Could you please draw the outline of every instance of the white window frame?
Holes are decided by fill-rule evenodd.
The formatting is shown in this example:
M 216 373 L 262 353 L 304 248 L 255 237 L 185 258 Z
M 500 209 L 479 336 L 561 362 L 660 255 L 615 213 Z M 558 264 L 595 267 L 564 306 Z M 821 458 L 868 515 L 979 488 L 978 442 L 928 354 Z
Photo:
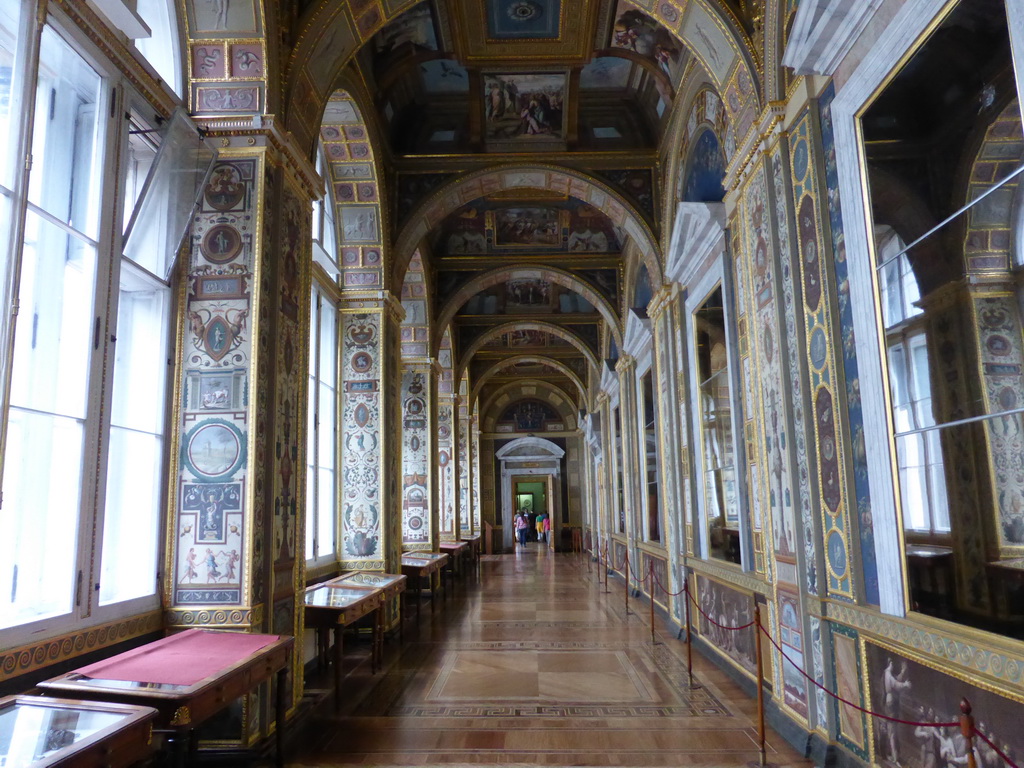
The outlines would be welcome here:
M 339 386 L 340 378 L 339 346 L 341 327 L 341 316 L 334 293 L 315 278 L 311 289 L 313 309 L 316 313 L 310 320 L 311 343 L 310 370 L 310 390 L 307 395 L 307 406 L 312 412 L 313 429 L 308 437 L 309 442 L 306 471 L 312 470 L 312 491 L 307 490 L 305 526 L 307 531 L 312 530 L 312 558 L 307 551 L 305 560 L 307 568 L 319 568 L 332 565 L 339 560 L 340 528 L 338 513 L 341 488 L 341 454 L 338 440 L 341 402 Z M 335 314 L 334 334 L 335 346 L 334 353 L 335 367 L 333 423 L 327 426 L 333 433 L 331 444 L 334 454 L 333 485 L 333 509 L 322 510 L 319 497 L 320 433 L 323 427 L 320 420 L 320 362 L 321 356 L 320 311 L 325 302 L 333 307 Z M 319 555 L 319 520 L 324 513 L 332 516 L 332 545 L 329 552 Z
M 100 129 L 97 135 L 102 159 L 96 169 L 100 213 L 96 236 L 96 271 L 93 301 L 97 345 L 90 349 L 81 470 L 82 476 L 77 513 L 68 517 L 77 527 L 72 603 L 69 612 L 0 629 L 0 646 L 9 647 L 62 634 L 72 628 L 81 629 L 160 609 L 169 461 L 169 398 L 164 404 L 164 441 L 158 485 L 161 490 L 155 543 L 156 557 L 152 594 L 102 605 L 98 602 L 102 565 L 102 544 L 109 446 L 111 401 L 114 385 L 114 348 L 118 314 L 118 298 L 122 260 L 122 217 L 126 167 L 122 160 L 127 147 L 129 121 L 122 118 L 128 106 L 143 105 L 155 114 L 160 108 L 145 101 L 129 83 L 128 78 L 91 43 L 85 33 L 70 22 L 52 5 L 45 24 L 90 65 L 101 78 L 96 109 Z M 28 190 L 15 180 L 12 201 L 12 222 L 25 215 L 24 210 L 39 209 L 27 200 Z M 8 284 L 15 269 L 20 269 L 23 243 L 13 241 L 13 231 L 5 245 L 14 256 L 4 265 Z M 33 64 L 33 70 L 25 72 L 24 98 L 34 98 L 38 80 L 38 66 Z M 28 126 L 25 138 L 17 134 L 21 124 L 12 121 L 13 142 L 30 146 L 32 126 Z M 171 302 L 166 324 L 168 349 L 173 349 L 174 306 Z M 4 428 L 8 417 L 9 394 L 4 391 Z M 34 23 L 22 24 L 22 34 L 35 34 Z M 34 3 L 26 3 L 23 12 L 35 17 Z M 4 335 L 15 332 L 4 316 Z M 171 391 L 172 366 L 168 366 L 167 389 Z M 5 369 L 14 363 L 12 359 L 2 359 Z M 19 55 L 24 55 L 25 47 L 19 44 Z

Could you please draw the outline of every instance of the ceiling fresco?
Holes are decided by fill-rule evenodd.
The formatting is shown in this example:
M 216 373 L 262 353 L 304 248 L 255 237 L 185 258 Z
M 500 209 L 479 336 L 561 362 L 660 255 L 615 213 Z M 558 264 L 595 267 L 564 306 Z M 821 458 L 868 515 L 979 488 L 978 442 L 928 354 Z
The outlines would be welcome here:
M 606 216 L 591 205 L 566 195 L 561 201 L 545 198 L 532 204 L 521 201 L 486 198 L 477 199 L 452 213 L 438 229 L 433 248 L 435 256 L 466 256 L 490 254 L 518 255 L 564 253 L 619 253 L 624 235 Z
M 596 310 L 591 303 L 574 291 L 542 279 L 525 278 L 508 281 L 492 287 L 473 296 L 461 308 L 455 317 L 476 315 L 487 316 L 510 315 L 579 315 L 596 315 Z
M 487 14 L 487 38 L 499 40 L 520 39 L 558 39 L 560 35 L 562 4 L 560 0 L 486 0 Z
M 296 88 L 344 87 L 357 100 L 374 137 L 373 176 L 389 194 L 378 202 L 360 178 L 334 178 L 340 241 L 353 264 L 364 271 L 384 243 L 397 255 L 388 277 L 401 288 L 405 313 L 400 348 L 408 359 L 442 356 L 456 376 L 438 390 L 451 393 L 465 370 L 475 396 L 513 382 L 535 380 L 575 395 L 599 374 L 602 345 L 621 346 L 624 307 L 647 303 L 660 286 L 658 211 L 678 199 L 718 200 L 724 171 L 756 114 L 756 68 L 731 31 L 756 27 L 759 0 L 599 0 L 357 0 L 349 30 L 326 33 L 310 27 L 296 45 L 312 54 L 299 65 Z M 366 169 L 354 104 L 336 97 L 329 105 L 323 138 L 329 162 L 346 177 Z M 642 271 L 626 261 L 636 255 L 652 266 L 649 280 L 623 279 Z M 357 44 L 341 65 L 332 62 L 334 46 L 349 47 L 351 37 Z M 495 369 L 495 364 L 520 356 L 528 359 Z M 413 268 L 406 275 L 405 262 L 414 251 Z M 307 20 L 331 19 L 311 10 Z

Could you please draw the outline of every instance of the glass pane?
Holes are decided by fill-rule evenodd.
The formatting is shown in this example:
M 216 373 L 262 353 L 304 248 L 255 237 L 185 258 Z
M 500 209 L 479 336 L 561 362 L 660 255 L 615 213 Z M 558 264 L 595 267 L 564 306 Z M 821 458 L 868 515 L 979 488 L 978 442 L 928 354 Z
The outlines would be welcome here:
M 165 390 L 169 371 L 166 351 L 169 317 L 169 289 L 161 284 L 152 284 L 126 263 L 122 270 L 118 310 L 107 478 L 100 583 L 100 604 L 155 594 L 163 476 Z
M 57 753 L 127 719 L 128 715 L 119 713 L 97 712 L 71 706 L 59 708 L 35 705 L 29 702 L 23 702 L 0 711 L 0 731 L 4 736 L 0 741 L 0 765 L 13 767 L 34 765 L 45 758 L 57 758 Z
M 23 73 L 17 68 L 21 63 L 18 52 L 22 8 L 26 5 L 20 0 L 0 0 L 0 185 L 9 188 L 13 188 L 13 172 L 17 165 L 14 156 L 18 148 L 17 137 L 14 132 L 17 128 L 11 125 L 11 114 L 18 115 L 20 83 Z
M 178 108 L 164 129 L 158 153 L 126 234 L 124 255 L 158 277 L 168 279 L 177 252 L 187 228 L 198 197 L 216 158 L 216 152 L 209 148 L 184 110 Z M 242 245 L 225 241 L 220 247 L 225 254 Z
M 321 381 L 319 388 L 319 394 L 318 411 L 319 415 L 318 426 L 318 454 L 317 458 L 318 466 L 330 468 L 334 467 L 334 459 L 335 449 L 334 445 L 335 435 L 334 427 L 335 421 L 335 413 L 334 390 Z
M 306 519 L 305 532 L 307 561 L 315 558 L 315 541 L 317 510 L 315 472 L 317 461 L 316 397 L 317 391 L 317 376 L 318 308 L 317 304 L 318 294 L 315 287 L 311 294 L 310 314 L 311 322 L 311 331 L 309 339 L 309 365 L 307 409 L 306 498 Z
M 158 545 L 161 514 L 162 463 L 164 442 L 161 436 L 112 427 L 109 435 L 108 476 L 104 519 L 99 601 L 103 605 L 155 594 L 158 556 Z
M 322 468 L 317 471 L 318 487 L 317 549 L 316 556 L 323 557 L 332 554 L 334 550 L 334 525 L 335 513 L 334 492 L 335 474 L 333 470 Z
M 0 511 L 0 526 L 5 533 L 0 538 L 0 629 L 65 613 L 71 610 L 75 587 L 76 549 L 84 428 L 81 420 L 33 412 L 14 406 L 9 411 L 8 435 L 3 479 L 4 503 Z
M 172 90 L 180 96 L 181 80 L 177 55 L 178 45 L 177 25 L 174 16 L 174 4 L 168 0 L 137 0 L 136 10 L 152 31 L 151 37 L 135 40 L 135 46 Z
M 113 424 L 153 434 L 162 434 L 164 427 L 164 396 L 169 372 L 167 350 L 169 327 L 170 289 L 166 286 L 143 277 L 128 264 L 123 264 L 121 275 L 115 350 L 114 387 L 111 409 Z
M 12 382 L 12 403 L 26 408 L 78 418 L 85 416 L 90 350 L 92 346 L 95 267 L 95 252 L 93 248 L 29 211 L 27 215 L 21 282 L 19 291 L 20 309 L 17 326 Z
M 126 167 L 126 174 L 121 229 L 126 230 L 137 203 L 141 195 L 157 154 L 159 134 L 151 131 L 151 127 L 133 115 L 129 122 L 129 134 L 127 146 L 127 154 L 124 160 Z
M 100 202 L 100 176 L 102 145 L 99 111 L 101 77 L 52 28 L 45 27 L 42 36 L 32 146 L 33 165 L 30 180 L 29 199 L 52 215 L 93 239 L 97 237 Z

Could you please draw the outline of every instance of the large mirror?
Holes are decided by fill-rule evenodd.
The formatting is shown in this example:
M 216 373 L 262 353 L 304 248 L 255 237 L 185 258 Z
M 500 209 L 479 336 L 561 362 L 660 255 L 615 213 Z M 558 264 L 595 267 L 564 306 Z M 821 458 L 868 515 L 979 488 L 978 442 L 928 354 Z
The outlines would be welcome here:
M 885 347 L 884 357 L 895 451 L 894 474 L 901 514 L 910 610 L 1000 633 L 1024 638 L 1024 365 L 1020 246 L 1022 240 L 1020 179 L 1024 145 L 1003 0 L 961 0 L 861 116 L 874 234 L 875 280 Z
M 722 288 L 718 286 L 694 313 L 695 347 L 696 353 L 702 480 L 704 510 L 708 528 L 709 554 L 713 557 L 741 565 L 740 505 L 737 489 L 728 357 L 726 322 Z

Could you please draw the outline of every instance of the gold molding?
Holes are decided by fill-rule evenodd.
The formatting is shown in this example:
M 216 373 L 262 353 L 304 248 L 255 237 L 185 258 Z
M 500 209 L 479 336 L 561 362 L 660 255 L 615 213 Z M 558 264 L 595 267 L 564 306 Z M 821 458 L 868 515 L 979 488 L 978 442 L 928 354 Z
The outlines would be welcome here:
M 9 649 L 0 654 L 0 681 L 5 681 L 87 653 L 104 649 L 115 644 L 163 630 L 163 616 L 161 610 L 157 610 L 127 618 L 78 630 L 74 632 L 26 644 Z

